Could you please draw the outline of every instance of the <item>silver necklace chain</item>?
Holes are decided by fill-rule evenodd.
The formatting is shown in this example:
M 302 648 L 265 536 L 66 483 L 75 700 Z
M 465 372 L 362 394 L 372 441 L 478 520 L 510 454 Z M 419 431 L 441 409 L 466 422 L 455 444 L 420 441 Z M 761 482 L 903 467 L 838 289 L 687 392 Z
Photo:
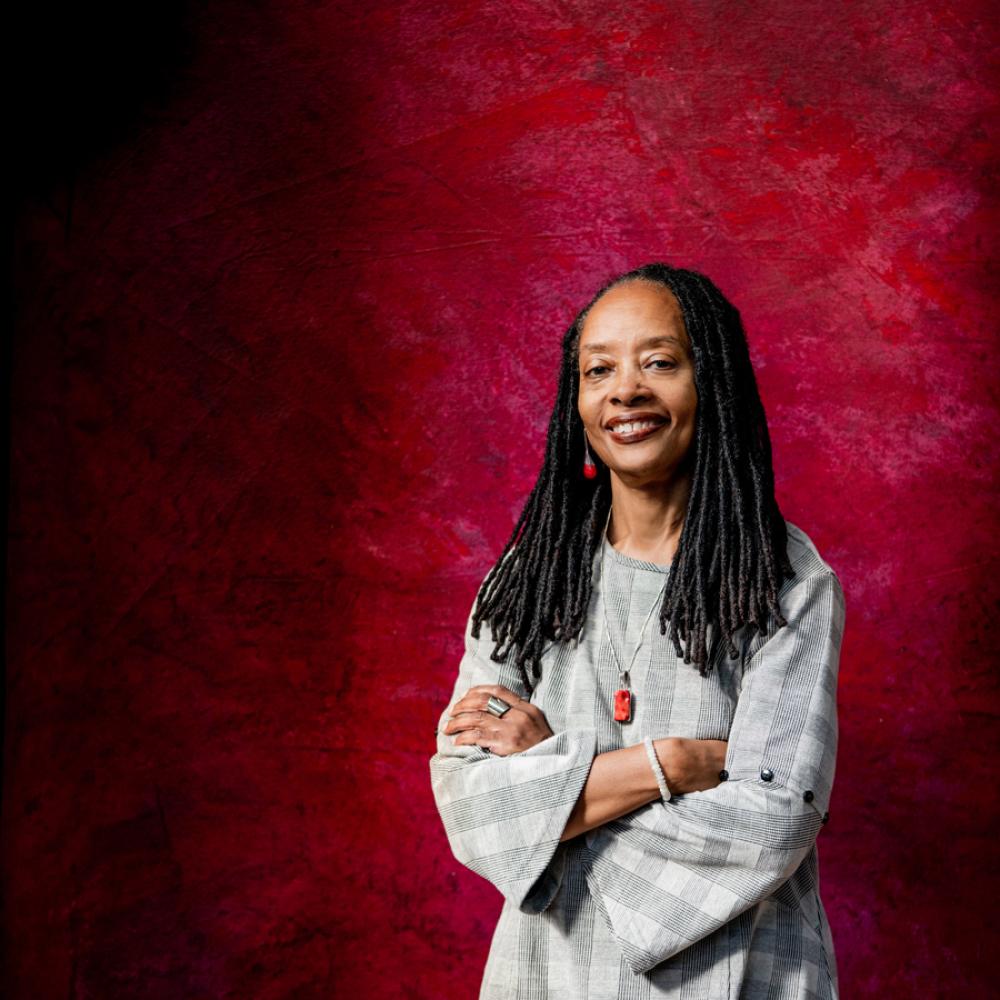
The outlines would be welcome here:
M 646 631 L 653 613 L 658 606 L 666 585 L 667 581 L 665 580 L 652 604 L 641 629 L 638 643 L 635 648 L 629 661 L 628 667 L 624 667 L 622 661 L 614 645 L 610 623 L 607 613 L 606 591 L 606 578 L 604 570 L 604 561 L 605 557 L 604 544 L 611 544 L 607 536 L 607 530 L 610 520 L 611 513 L 610 508 L 601 543 L 601 554 L 599 564 L 600 593 L 602 610 L 608 637 L 608 642 L 619 668 L 620 678 L 620 687 L 625 688 L 630 688 L 630 671 L 641 648 L 645 639 Z

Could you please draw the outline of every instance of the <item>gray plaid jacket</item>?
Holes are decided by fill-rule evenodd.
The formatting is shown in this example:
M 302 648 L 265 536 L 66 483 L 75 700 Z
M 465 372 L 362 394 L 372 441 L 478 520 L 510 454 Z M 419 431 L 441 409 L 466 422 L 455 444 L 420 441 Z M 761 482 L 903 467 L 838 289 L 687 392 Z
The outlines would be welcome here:
M 482 980 L 480 997 L 579 1000 L 661 997 L 797 1000 L 839 997 L 834 945 L 820 895 L 816 838 L 828 815 L 837 749 L 837 679 L 845 611 L 841 582 L 803 531 L 787 521 L 794 577 L 785 581 L 778 598 L 788 625 L 768 637 L 742 637 L 737 660 L 721 652 L 707 678 L 680 660 L 652 614 L 630 674 L 635 701 L 631 723 L 613 721 L 612 695 L 619 682 L 617 654 L 631 653 L 669 569 L 619 553 L 605 538 L 595 561 L 591 614 L 578 641 L 551 644 L 542 659 L 542 674 L 532 691 L 525 688 L 512 662 L 494 663 L 489 626 L 483 623 L 479 640 L 471 637 L 471 612 L 453 697 L 440 717 L 436 752 L 430 760 L 431 786 L 452 852 L 460 862 L 492 883 L 505 897 Z M 560 837 L 596 754 L 639 743 L 646 736 L 727 739 L 726 779 L 709 791 L 670 795 L 561 844 Z M 442 729 L 453 705 L 471 685 L 500 683 L 541 707 L 555 735 L 522 752 L 501 758 L 475 746 L 455 746 Z

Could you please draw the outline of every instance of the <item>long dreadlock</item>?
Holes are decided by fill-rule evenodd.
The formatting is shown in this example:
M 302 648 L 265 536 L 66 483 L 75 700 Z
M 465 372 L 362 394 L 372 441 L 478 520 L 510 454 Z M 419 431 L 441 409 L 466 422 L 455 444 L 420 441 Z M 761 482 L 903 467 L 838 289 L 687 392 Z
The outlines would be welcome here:
M 706 677 L 721 641 L 732 659 L 739 655 L 733 636 L 744 625 L 749 633 L 787 626 L 777 599 L 783 578 L 795 575 L 787 556 L 787 529 L 775 498 L 770 438 L 740 315 L 710 279 L 695 271 L 652 262 L 607 281 L 582 310 L 564 335 L 557 396 L 549 423 L 543 467 L 508 542 L 480 588 L 472 617 L 472 634 L 478 638 L 482 621 L 489 622 L 495 643 L 491 659 L 501 663 L 514 649 L 516 664 L 530 690 L 528 667 L 537 680 L 546 641 L 577 638 L 585 622 L 592 591 L 591 569 L 611 502 L 610 470 L 595 454 L 598 476 L 592 481 L 582 477 L 584 430 L 577 406 L 580 336 L 587 314 L 602 295 L 617 285 L 641 280 L 666 286 L 678 300 L 693 352 L 697 405 L 692 481 L 684 522 L 660 610 L 660 634 L 668 629 L 676 654 Z

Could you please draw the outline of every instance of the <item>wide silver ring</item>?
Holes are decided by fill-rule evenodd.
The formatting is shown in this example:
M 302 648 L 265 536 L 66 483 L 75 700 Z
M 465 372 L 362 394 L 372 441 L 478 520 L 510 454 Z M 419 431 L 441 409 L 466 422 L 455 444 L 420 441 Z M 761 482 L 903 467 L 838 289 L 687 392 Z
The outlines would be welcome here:
M 490 696 L 485 710 L 496 717 L 501 718 L 506 712 L 510 710 L 512 706 L 502 699 L 496 696 Z

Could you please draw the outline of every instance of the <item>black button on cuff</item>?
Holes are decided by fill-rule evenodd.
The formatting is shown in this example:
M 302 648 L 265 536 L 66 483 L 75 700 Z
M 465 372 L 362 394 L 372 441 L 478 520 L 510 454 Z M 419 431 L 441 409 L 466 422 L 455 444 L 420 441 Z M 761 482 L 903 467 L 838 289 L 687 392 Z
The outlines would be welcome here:
M 760 776 L 761 780 L 770 782 L 773 779 L 774 775 L 773 771 L 769 768 L 765 768 L 760 771 Z
M 814 792 L 811 790 L 806 790 L 803 794 L 804 801 L 808 803 L 813 801 L 814 797 Z
M 822 818 L 822 824 L 826 824 L 829 818 L 829 812 L 825 812 Z
M 725 768 L 719 771 L 718 777 L 722 781 L 728 780 L 729 774 Z

